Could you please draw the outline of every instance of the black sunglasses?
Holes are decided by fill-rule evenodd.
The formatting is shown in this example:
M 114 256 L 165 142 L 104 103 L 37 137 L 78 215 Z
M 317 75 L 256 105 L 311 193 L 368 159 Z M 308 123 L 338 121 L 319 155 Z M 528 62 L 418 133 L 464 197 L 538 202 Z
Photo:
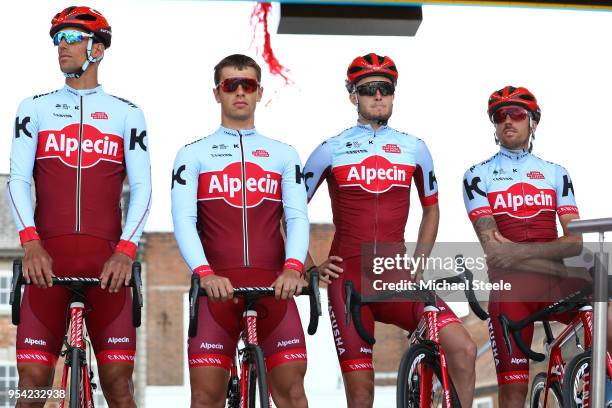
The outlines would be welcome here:
M 393 95 L 395 91 L 395 87 L 393 83 L 388 82 L 384 81 L 373 81 L 356 87 L 356 92 L 361 96 L 376 96 L 376 91 L 380 91 L 382 96 L 386 96 Z

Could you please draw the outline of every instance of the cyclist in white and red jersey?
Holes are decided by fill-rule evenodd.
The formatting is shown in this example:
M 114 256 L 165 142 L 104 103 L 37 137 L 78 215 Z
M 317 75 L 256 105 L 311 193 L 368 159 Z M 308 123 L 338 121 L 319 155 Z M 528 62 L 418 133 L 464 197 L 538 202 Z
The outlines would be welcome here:
M 177 154 L 172 177 L 172 212 L 176 239 L 181 253 L 192 273 L 198 274 L 209 298 L 200 302 L 198 330 L 197 336 L 189 339 L 188 355 L 190 374 L 192 407 L 223 407 L 226 396 L 229 372 L 241 329 L 243 299 L 231 301 L 233 287 L 274 286 L 277 298 L 261 298 L 257 305 L 263 309 L 258 320 L 258 337 L 265 356 L 273 400 L 278 407 L 307 407 L 303 383 L 306 367 L 306 350 L 303 330 L 293 295 L 298 294 L 306 283 L 302 278 L 303 264 L 308 246 L 309 232 L 306 197 L 299 156 L 291 146 L 261 135 L 254 127 L 256 105 L 262 97 L 261 69 L 251 57 L 235 54 L 225 58 L 216 65 L 214 73 L 214 95 L 221 108 L 221 126 L 210 135 L 185 146 Z M 287 235 L 284 247 L 280 226 L 281 217 L 286 221 Z
M 61 287 L 51 287 L 51 276 L 102 277 L 102 288 L 91 288 L 86 291 L 86 304 L 91 310 L 84 316 L 97 360 L 101 386 L 110 407 L 134 406 L 132 377 L 135 348 L 135 330 L 131 322 L 131 296 L 127 286 L 131 277 L 131 267 L 151 203 L 151 180 L 145 121 L 141 110 L 129 101 L 106 94 L 98 83 L 97 70 L 106 50 L 111 46 L 111 26 L 99 12 L 88 7 L 68 7 L 52 19 L 50 34 L 58 50 L 59 67 L 66 78 L 63 89 L 25 99 L 19 107 L 15 123 L 8 188 L 8 197 L 24 251 L 23 272 L 26 280 L 36 285 L 26 287 L 21 310 L 21 322 L 17 330 L 16 352 L 20 388 L 51 387 L 55 364 L 64 338 L 69 292 Z M 130 200 L 125 224 L 122 229 L 120 199 L 126 173 L 129 181 Z M 32 203 L 31 190 L 32 178 L 35 186 L 36 208 Z
M 567 228 L 569 222 L 579 218 L 572 181 L 566 169 L 559 165 L 544 160 L 532 154 L 532 140 L 541 117 L 541 110 L 535 97 L 527 88 L 507 86 L 492 93 L 488 102 L 488 115 L 495 128 L 495 141 L 500 147 L 499 151 L 488 159 L 469 168 L 463 178 L 464 202 L 470 219 L 487 256 L 490 281 L 496 282 L 502 279 L 513 286 L 511 290 L 491 292 L 488 305 L 490 334 L 499 387 L 499 402 L 501 407 L 523 407 L 528 390 L 529 370 L 528 360 L 512 339 L 512 354 L 508 353 L 499 319 L 500 313 L 512 320 L 520 320 L 574 291 L 578 285 L 584 284 L 584 275 L 580 269 L 566 268 L 562 263 L 562 259 L 580 254 L 582 247 L 581 234 L 570 234 Z M 522 331 L 523 340 L 528 346 L 532 343 L 533 325 Z M 556 320 L 567 323 L 574 317 L 572 312 L 554 316 Z M 557 215 L 564 234 L 558 237 Z
M 439 218 L 437 186 L 431 155 L 423 140 L 390 127 L 386 124 L 391 115 L 398 72 L 392 59 L 372 53 L 355 59 L 348 68 L 346 84 L 350 100 L 357 108 L 358 119 L 356 125 L 325 141 L 315 149 L 305 165 L 304 172 L 309 200 L 313 196 L 321 183 L 327 181 L 332 206 L 333 220 L 336 229 L 328 260 L 318 267 L 322 276 L 330 285 L 328 290 L 329 308 L 336 348 L 343 375 L 349 407 L 371 407 L 373 403 L 374 381 L 371 346 L 358 335 L 354 324 L 347 326 L 345 320 L 344 280 L 351 280 L 359 291 L 363 279 L 370 271 L 362 272 L 363 244 L 374 246 L 374 251 L 385 244 L 403 248 L 405 228 L 409 211 L 411 186 L 416 186 L 423 211 L 415 256 L 428 256 L 435 241 Z M 441 311 L 439 317 L 440 340 L 448 359 L 449 371 L 463 406 L 471 406 L 475 377 L 476 346 L 458 319 L 441 299 L 438 304 Z M 423 313 L 423 302 L 376 302 L 362 307 L 362 320 L 367 331 L 373 333 L 374 321 L 388 322 L 411 332 L 415 329 Z M 415 270 L 419 280 L 422 270 Z M 398 307 L 405 309 L 398 313 Z

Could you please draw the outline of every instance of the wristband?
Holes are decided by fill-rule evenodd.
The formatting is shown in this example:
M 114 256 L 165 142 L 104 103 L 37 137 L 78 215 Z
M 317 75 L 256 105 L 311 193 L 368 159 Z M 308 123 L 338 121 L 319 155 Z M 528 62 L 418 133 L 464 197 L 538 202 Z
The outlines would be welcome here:
M 213 275 L 214 273 L 212 269 L 211 269 L 209 265 L 203 265 L 196 267 L 193 271 L 193 273 L 197 274 L 201 278 L 203 278 L 209 275 Z
M 120 240 L 118 244 L 117 244 L 115 248 L 115 252 L 123 253 L 129 257 L 133 260 L 135 260 L 136 256 L 137 248 L 138 250 L 137 245 L 130 241 L 124 240 Z
M 36 240 L 40 240 L 40 238 L 37 232 L 35 227 L 26 227 L 26 228 L 20 231 L 19 230 L 19 234 L 21 245 L 29 241 Z
M 283 268 L 286 269 L 292 269 L 297 271 L 300 275 L 300 277 L 303 276 L 303 263 L 300 261 L 296 259 L 292 258 L 288 258 L 285 262 Z

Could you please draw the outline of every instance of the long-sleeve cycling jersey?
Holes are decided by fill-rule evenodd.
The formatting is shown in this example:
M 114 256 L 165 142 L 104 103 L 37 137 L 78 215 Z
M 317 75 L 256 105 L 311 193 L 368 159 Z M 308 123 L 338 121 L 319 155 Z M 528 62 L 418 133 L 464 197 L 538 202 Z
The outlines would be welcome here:
M 370 125 L 359 124 L 327 140 L 317 147 L 307 161 L 304 170 L 309 200 L 313 196 L 320 184 L 326 179 L 332 204 L 333 220 L 336 229 L 330 253 L 346 258 L 360 255 L 364 243 L 375 245 L 379 242 L 402 243 L 410 205 L 410 189 L 413 178 L 423 207 L 437 204 L 437 187 L 432 158 L 424 142 L 416 137 L 383 125 L 375 131 Z
M 557 238 L 556 213 L 560 216 L 566 214 L 579 214 L 575 201 L 573 184 L 566 169 L 554 163 L 545 161 L 526 151 L 514 151 L 502 147 L 500 151 L 487 160 L 468 169 L 463 178 L 463 193 L 465 206 L 471 221 L 483 216 L 493 216 L 500 232 L 503 236 L 515 242 L 536 242 L 549 241 Z
M 236 130 L 220 127 L 215 133 L 183 147 L 178 153 L 174 165 L 172 184 L 172 212 L 176 239 L 182 255 L 191 270 L 197 272 L 247 267 L 276 270 L 281 270 L 285 259 L 285 266 L 301 271 L 308 247 L 309 233 L 306 193 L 302 180 L 301 165 L 298 154 L 291 146 L 263 136 L 254 130 Z M 287 225 L 287 236 L 284 248 L 280 228 L 280 221 L 283 214 Z
M 119 242 L 116 249 L 133 257 L 151 205 L 151 187 L 150 164 L 143 112 L 131 102 L 105 93 L 101 86 L 86 90 L 77 90 L 66 85 L 60 90 L 27 98 L 20 104 L 16 118 L 11 154 L 11 166 L 8 184 L 8 198 L 22 243 L 39 237 L 43 239 L 66 234 L 84 234 Z M 126 172 L 129 180 L 130 198 L 126 220 L 122 231 L 120 199 Z M 36 195 L 36 207 L 34 211 L 31 195 L 32 178 L 34 180 Z

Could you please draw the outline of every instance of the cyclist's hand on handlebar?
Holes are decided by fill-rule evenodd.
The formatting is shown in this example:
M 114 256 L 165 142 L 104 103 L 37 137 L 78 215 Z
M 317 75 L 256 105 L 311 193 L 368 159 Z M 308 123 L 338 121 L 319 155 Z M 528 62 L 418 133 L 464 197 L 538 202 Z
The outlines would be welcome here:
M 42 245 L 40 240 L 32 240 L 23 244 L 25 255 L 23 259 L 23 275 L 27 283 L 32 283 L 40 288 L 48 287 L 52 287 L 52 278 L 54 275 L 52 271 L 52 266 L 53 260 Z
M 210 274 L 200 279 L 200 287 L 206 291 L 208 298 L 214 301 L 226 301 L 232 298 L 234 303 L 236 303 L 239 301 L 233 297 L 233 286 L 228 278 L 219 276 L 214 274 Z
M 104 264 L 102 272 L 100 276 L 102 289 L 106 289 L 107 285 L 110 293 L 117 293 L 122 286 L 129 286 L 131 278 L 132 259 L 128 256 L 119 252 L 115 252 Z
M 319 266 L 318 270 L 320 274 L 320 280 L 328 285 L 331 284 L 331 278 L 335 279 L 339 277 L 339 274 L 343 273 L 343 269 L 335 263 L 340 263 L 344 261 L 341 257 L 332 255 Z
M 299 295 L 301 292 L 303 287 L 307 286 L 307 282 L 303 279 L 298 271 L 291 269 L 285 269 L 281 275 L 270 285 L 275 288 L 275 298 L 278 299 L 286 300 L 295 295 Z

